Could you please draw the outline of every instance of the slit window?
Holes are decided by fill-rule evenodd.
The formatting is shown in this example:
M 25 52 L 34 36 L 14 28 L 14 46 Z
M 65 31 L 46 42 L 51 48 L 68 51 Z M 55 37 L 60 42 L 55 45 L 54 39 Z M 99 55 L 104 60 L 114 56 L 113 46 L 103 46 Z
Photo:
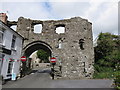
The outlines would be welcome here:
M 63 48 L 63 41 L 61 37 L 58 41 L 58 48 L 61 49 Z
M 84 50 L 84 39 L 80 39 L 79 41 L 80 49 L 83 50 Z
M 58 48 L 61 49 L 62 47 L 62 43 L 60 41 Z
M 84 73 L 86 73 L 85 62 L 83 62 L 84 68 Z

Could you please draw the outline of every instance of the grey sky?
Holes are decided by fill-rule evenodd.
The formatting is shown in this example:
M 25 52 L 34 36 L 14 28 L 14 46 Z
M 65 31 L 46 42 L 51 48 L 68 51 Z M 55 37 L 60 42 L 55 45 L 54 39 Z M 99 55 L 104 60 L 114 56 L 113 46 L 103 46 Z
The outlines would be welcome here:
M 25 1 L 21 0 L 11 0 L 11 2 L 8 1 L 10 0 L 4 0 L 4 1 L 0 3 L 0 12 L 6 12 L 8 11 L 9 20 L 16 20 L 21 16 L 28 18 L 35 19 L 47 20 L 54 19 L 64 19 L 73 17 L 78 16 L 87 19 L 91 22 L 92 22 L 93 26 L 93 30 L 94 40 L 100 32 L 109 32 L 114 34 L 118 34 L 118 1 L 116 0 L 99 0 L 101 1 L 95 0 L 65 0 L 55 0 L 57 1 L 49 0 L 29 0 L 29 2 L 24 0 Z

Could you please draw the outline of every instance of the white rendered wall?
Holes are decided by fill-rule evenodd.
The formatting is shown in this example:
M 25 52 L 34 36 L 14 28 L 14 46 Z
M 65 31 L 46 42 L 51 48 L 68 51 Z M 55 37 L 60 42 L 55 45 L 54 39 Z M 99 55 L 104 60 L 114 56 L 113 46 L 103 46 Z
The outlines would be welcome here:
M 11 55 L 5 54 L 3 55 L 5 55 L 3 60 L 3 64 L 2 68 L 1 73 L 4 77 L 6 80 L 8 73 L 7 74 L 8 71 L 8 67 L 10 58 L 13 59 L 14 59 L 13 65 L 12 72 L 13 73 L 19 74 L 20 62 L 21 53 L 22 47 L 22 37 L 21 37 L 16 33 L 9 28 L 3 25 L 3 27 L 7 30 L 4 31 L 3 40 L 3 46 L 7 49 L 11 50 Z M 14 34 L 16 37 L 15 45 L 15 49 L 13 49 L 15 50 L 11 49 L 12 40 Z

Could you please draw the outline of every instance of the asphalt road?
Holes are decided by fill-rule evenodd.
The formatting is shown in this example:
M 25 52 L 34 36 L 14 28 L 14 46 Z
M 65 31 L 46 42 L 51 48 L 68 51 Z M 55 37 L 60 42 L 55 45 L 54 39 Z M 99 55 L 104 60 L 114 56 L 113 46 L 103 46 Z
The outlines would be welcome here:
M 5 88 L 111 88 L 112 82 L 112 80 L 97 80 L 93 79 L 79 80 L 52 80 L 49 74 L 44 72 L 36 72 L 38 73 L 34 73 L 24 77 L 25 78 L 22 78 L 16 81 L 10 81 L 6 83 L 6 84 L 1 87 Z

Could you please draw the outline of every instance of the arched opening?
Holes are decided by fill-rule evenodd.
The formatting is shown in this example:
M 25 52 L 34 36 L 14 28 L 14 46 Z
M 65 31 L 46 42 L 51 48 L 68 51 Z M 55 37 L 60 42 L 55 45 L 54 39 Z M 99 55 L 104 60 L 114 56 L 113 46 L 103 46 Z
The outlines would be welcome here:
M 42 69 L 47 68 L 47 65 L 49 68 L 50 62 L 49 62 L 51 55 L 52 57 L 52 49 L 50 45 L 42 41 L 35 41 L 25 46 L 23 49 L 24 53 L 23 51 L 24 54 L 23 55 L 27 57 L 27 61 L 26 62 L 22 62 L 23 65 L 22 66 L 23 71 L 22 69 L 23 73 L 24 71 L 23 76 L 27 74 L 30 70 L 36 70 L 41 69 L 42 66 Z M 47 62 L 41 62 L 41 57 L 40 59 L 37 55 L 37 53 L 39 50 L 42 51 L 46 52 L 44 53 L 47 54 L 47 58 L 44 59 L 47 59 Z
M 52 53 L 52 48 L 50 47 L 51 46 L 46 43 L 41 41 L 35 41 L 27 45 L 24 49 L 24 55 L 28 57 L 35 51 L 38 50 L 42 49 L 42 50 L 46 51 L 49 55 L 50 57 Z

